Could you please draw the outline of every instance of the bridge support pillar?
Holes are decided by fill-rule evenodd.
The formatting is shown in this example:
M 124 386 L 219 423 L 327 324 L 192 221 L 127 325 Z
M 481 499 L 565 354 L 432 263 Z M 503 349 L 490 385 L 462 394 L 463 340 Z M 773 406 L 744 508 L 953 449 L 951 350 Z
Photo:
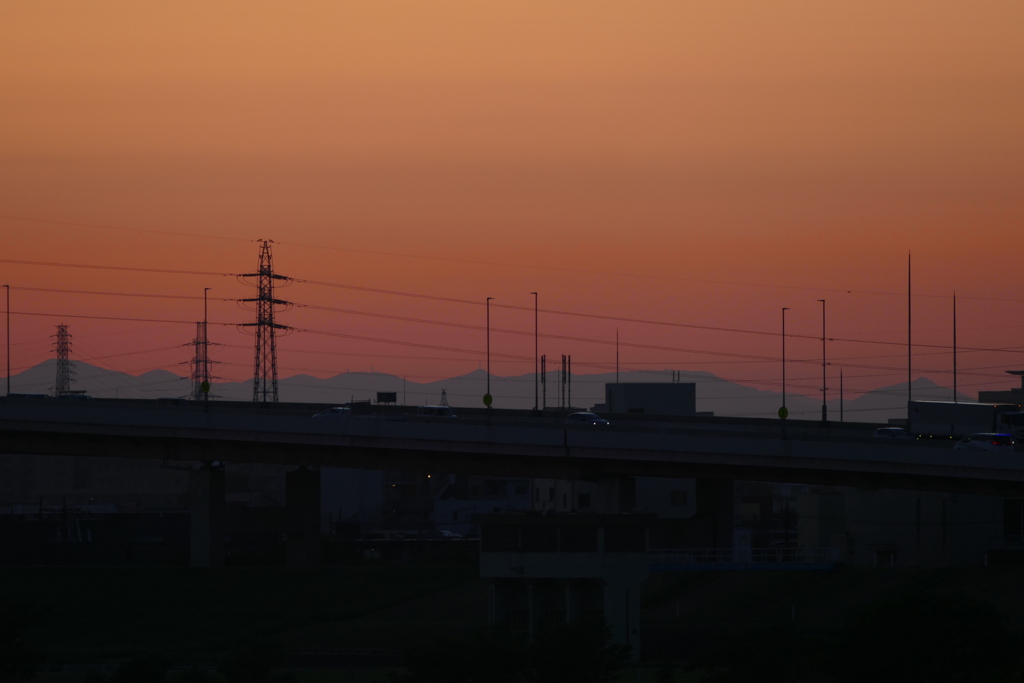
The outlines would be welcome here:
M 696 517 L 705 521 L 709 534 L 709 547 L 727 549 L 732 549 L 734 544 L 734 481 L 727 479 L 696 479 Z
M 191 566 L 196 567 L 223 567 L 225 562 L 224 530 L 225 522 L 225 474 L 222 466 L 204 462 L 201 467 L 190 472 L 190 544 Z
M 288 567 L 304 567 L 319 566 L 321 559 L 321 535 L 320 531 L 321 513 L 321 476 L 319 471 L 310 470 L 304 467 L 286 473 L 286 508 L 287 558 L 286 563 Z

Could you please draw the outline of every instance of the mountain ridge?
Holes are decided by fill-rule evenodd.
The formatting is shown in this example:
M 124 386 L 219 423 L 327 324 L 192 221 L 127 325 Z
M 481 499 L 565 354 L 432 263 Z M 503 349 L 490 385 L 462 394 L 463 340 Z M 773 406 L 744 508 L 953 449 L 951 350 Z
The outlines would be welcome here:
M 448 402 L 454 407 L 482 407 L 487 384 L 487 371 L 477 369 L 463 375 L 426 383 L 408 381 L 401 377 L 379 372 L 348 372 L 321 379 L 303 373 L 277 380 L 282 402 L 342 403 L 350 401 L 375 400 L 377 392 L 396 392 L 399 404 L 415 405 L 439 403 L 443 391 Z M 187 397 L 191 391 L 191 379 L 163 369 L 151 370 L 136 376 L 76 361 L 73 387 L 97 398 L 168 398 Z M 698 411 L 727 416 L 754 417 L 775 417 L 782 402 L 781 392 L 755 388 L 702 371 L 680 371 L 679 376 L 696 384 Z M 827 402 L 829 419 L 863 422 L 882 422 L 906 416 L 906 382 L 877 388 L 852 399 L 841 400 L 836 394 Z M 491 376 L 490 382 L 495 408 L 528 409 L 534 406 L 534 373 L 513 376 Z M 565 386 L 567 403 L 570 396 L 572 406 L 585 410 L 604 401 L 604 384 L 616 382 L 616 372 L 572 376 Z M 55 380 L 55 360 L 49 359 L 12 377 L 12 391 L 19 393 L 51 393 Z M 821 401 L 801 394 L 787 393 L 786 403 L 790 416 L 796 419 L 814 419 L 821 414 Z M 211 395 L 214 399 L 246 401 L 252 398 L 252 381 L 214 382 Z M 952 390 L 938 385 L 923 376 L 912 383 L 913 398 L 923 400 L 952 400 Z M 547 374 L 547 399 L 539 401 L 548 407 L 561 405 L 561 385 L 557 371 Z M 669 383 L 668 376 L 645 372 L 623 372 L 618 375 L 620 382 Z M 958 401 L 969 402 L 976 400 L 958 392 Z

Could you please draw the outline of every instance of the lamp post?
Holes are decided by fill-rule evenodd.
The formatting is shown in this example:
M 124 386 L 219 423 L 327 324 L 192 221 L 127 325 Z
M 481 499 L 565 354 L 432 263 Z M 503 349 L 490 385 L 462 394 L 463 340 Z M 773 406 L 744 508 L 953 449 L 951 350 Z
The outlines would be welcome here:
M 822 304 L 822 422 L 827 423 L 827 399 L 826 372 L 826 336 L 825 299 L 819 300 Z
M 840 389 L 839 387 L 840 395 L 840 423 L 844 422 L 844 398 L 843 375 L 843 369 L 844 368 L 840 367 Z
M 786 307 L 781 308 L 782 322 L 782 407 L 786 408 L 786 371 L 785 335 L 785 312 L 790 309 Z
M 535 404 L 534 409 L 536 412 L 539 408 L 539 322 L 539 299 L 538 292 L 531 292 L 535 298 Z
M 203 353 L 203 381 L 202 385 L 204 388 L 204 410 L 208 410 L 208 406 L 210 386 L 209 360 L 208 355 L 209 350 L 208 325 L 208 298 L 207 294 L 212 288 L 204 287 L 204 304 L 203 337 L 204 344 Z
M 10 395 L 11 370 L 10 359 L 10 284 L 4 284 L 3 286 L 6 290 L 6 378 L 6 395 Z
M 493 297 L 486 297 L 486 343 L 487 365 L 487 389 L 485 399 L 486 408 L 490 409 L 492 400 L 490 389 L 490 381 L 491 377 L 490 364 L 490 328 L 489 305 Z

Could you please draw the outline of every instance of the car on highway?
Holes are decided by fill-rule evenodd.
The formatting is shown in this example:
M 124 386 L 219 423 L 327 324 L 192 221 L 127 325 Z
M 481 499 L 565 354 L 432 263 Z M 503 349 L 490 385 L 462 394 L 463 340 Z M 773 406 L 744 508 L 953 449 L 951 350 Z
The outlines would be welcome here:
M 1011 434 L 1003 433 L 976 433 L 966 436 L 954 445 L 954 450 L 977 450 L 995 452 L 1013 452 L 1015 443 Z
M 433 406 L 425 405 L 417 407 L 417 415 L 421 417 L 428 417 L 446 419 L 457 419 L 456 415 L 449 406 Z
M 463 535 L 457 533 L 446 529 L 438 529 L 437 531 L 441 538 L 445 539 L 454 540 L 461 540 L 464 538 Z
M 566 424 L 606 425 L 610 423 L 605 419 L 592 412 L 576 412 L 568 415 L 566 419 Z
M 341 418 L 350 417 L 352 413 L 351 408 L 347 406 L 335 406 L 322 411 L 313 415 L 313 418 Z
M 880 438 L 903 439 L 911 439 L 916 438 L 903 427 L 883 427 L 875 430 L 874 436 Z

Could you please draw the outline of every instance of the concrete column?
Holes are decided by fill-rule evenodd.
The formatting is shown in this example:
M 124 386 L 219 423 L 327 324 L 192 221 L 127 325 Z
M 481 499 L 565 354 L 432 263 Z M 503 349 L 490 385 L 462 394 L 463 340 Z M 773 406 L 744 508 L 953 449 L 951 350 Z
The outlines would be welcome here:
M 711 547 L 725 549 L 732 549 L 734 544 L 734 481 L 726 479 L 696 479 L 696 517 L 704 521 L 708 526 L 710 534 L 709 542 Z
M 320 473 L 303 467 L 286 473 L 286 510 L 287 556 L 286 563 L 288 567 L 304 567 L 319 566 L 321 559 L 321 536 Z
M 489 624 L 492 625 L 502 624 L 506 622 L 509 616 L 509 609 L 511 600 L 509 586 L 507 581 L 492 580 L 489 585 Z
M 225 562 L 224 541 L 225 511 L 225 476 L 223 466 L 215 466 L 205 461 L 200 468 L 190 472 L 190 542 L 191 566 L 196 567 L 223 567 Z

